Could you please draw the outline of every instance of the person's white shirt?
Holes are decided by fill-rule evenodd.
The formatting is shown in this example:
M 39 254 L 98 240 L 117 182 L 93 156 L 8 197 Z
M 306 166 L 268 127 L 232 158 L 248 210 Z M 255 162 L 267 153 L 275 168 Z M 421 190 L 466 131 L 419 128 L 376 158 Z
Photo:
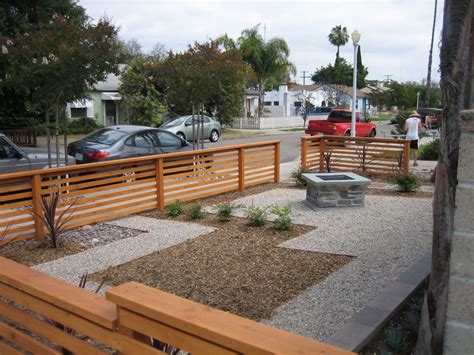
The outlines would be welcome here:
M 419 131 L 421 128 L 421 121 L 418 117 L 414 116 L 410 116 L 405 122 L 405 129 L 407 130 L 406 139 L 409 140 L 419 140 Z

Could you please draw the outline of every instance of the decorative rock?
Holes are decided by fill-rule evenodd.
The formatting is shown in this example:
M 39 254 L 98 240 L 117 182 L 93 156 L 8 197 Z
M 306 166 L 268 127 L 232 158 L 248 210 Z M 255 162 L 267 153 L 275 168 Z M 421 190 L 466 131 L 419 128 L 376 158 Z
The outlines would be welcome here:
M 93 227 L 90 225 L 85 225 L 81 227 L 81 230 L 84 231 L 89 231 L 93 230 Z

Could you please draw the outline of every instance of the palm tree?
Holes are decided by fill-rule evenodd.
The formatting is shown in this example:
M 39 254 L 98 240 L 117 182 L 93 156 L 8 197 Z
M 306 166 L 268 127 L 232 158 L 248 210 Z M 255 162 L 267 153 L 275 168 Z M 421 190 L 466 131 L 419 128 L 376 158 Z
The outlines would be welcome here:
M 238 47 L 242 55 L 243 59 L 247 62 L 254 72 L 257 83 L 259 93 L 258 112 L 261 118 L 264 106 L 264 93 L 266 84 L 271 80 L 277 82 L 288 79 L 290 73 L 296 74 L 296 68 L 289 60 L 289 49 L 285 40 L 281 38 L 276 37 L 266 41 L 258 32 L 258 25 L 254 27 L 243 31 L 237 42 Z
M 331 31 L 328 37 L 329 40 L 332 45 L 337 46 L 337 49 L 335 65 L 337 65 L 339 60 L 339 48 L 347 43 L 349 39 L 349 35 L 346 27 L 342 27 L 341 25 L 337 25 L 331 29 Z
M 435 0 L 434 7 L 434 12 L 432 29 L 429 55 L 428 64 L 428 68 L 426 84 L 427 93 L 426 104 L 428 106 L 430 106 L 431 96 L 431 81 L 432 59 L 433 49 L 435 30 L 436 23 L 437 7 L 437 0 Z

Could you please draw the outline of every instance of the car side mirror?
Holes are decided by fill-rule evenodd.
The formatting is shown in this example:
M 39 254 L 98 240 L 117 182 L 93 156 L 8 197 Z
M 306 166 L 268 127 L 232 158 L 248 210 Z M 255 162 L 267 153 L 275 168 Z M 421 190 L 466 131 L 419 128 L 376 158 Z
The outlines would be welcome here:
M 15 158 L 19 160 L 25 157 L 25 154 L 21 153 L 23 152 L 15 151 Z

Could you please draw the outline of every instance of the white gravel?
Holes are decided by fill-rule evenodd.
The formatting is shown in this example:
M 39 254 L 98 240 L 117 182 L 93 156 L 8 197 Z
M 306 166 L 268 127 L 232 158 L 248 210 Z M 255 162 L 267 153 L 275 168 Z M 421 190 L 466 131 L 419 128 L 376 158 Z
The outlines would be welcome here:
M 323 341 L 366 305 L 381 290 L 398 277 L 400 273 L 406 270 L 431 248 L 432 215 L 431 208 L 432 199 L 365 195 L 365 207 L 320 209 L 315 211 L 305 206 L 302 202 L 305 198 L 306 191 L 291 189 L 277 189 L 235 200 L 234 204 L 244 206 L 258 206 L 262 207 L 291 205 L 292 209 L 292 218 L 295 223 L 317 226 L 316 230 L 281 244 L 281 247 L 320 252 L 356 256 L 351 262 L 340 270 L 275 311 L 272 317 L 264 322 L 273 326 Z M 234 215 L 244 216 L 244 208 L 239 208 Z
M 77 286 L 82 275 L 96 273 L 155 252 L 167 248 L 212 232 L 216 228 L 198 225 L 194 223 L 188 223 L 137 216 L 130 217 L 108 222 L 108 224 L 143 231 L 137 236 L 119 240 L 111 243 L 93 248 L 80 253 L 35 266 L 35 269 L 49 274 Z

